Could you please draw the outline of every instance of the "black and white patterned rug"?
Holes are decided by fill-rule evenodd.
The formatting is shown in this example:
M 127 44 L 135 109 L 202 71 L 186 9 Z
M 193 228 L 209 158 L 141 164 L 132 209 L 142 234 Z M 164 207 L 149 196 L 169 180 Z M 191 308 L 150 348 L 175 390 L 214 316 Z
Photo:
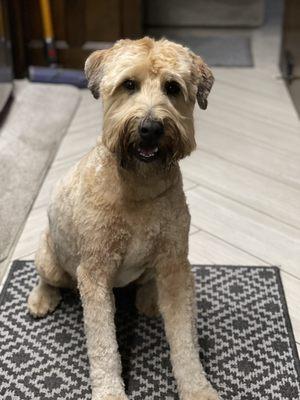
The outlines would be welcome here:
M 300 373 L 299 362 L 278 269 L 274 267 L 195 266 L 198 308 L 198 330 L 200 346 L 200 356 L 209 379 L 219 391 L 223 400 L 300 400 Z M 26 309 L 26 299 L 37 278 L 32 261 L 16 261 L 13 266 L 0 296 L 0 398 L 4 400 L 80 400 L 91 400 L 88 373 L 88 361 L 86 352 L 81 305 L 79 299 L 70 292 L 64 292 L 62 304 L 54 313 L 38 321 L 29 316 Z M 133 306 L 134 289 L 126 288 L 117 292 L 117 312 L 116 317 L 119 345 L 122 357 L 124 379 L 130 400 L 155 399 L 178 399 L 169 359 L 169 350 L 165 338 L 161 319 L 138 316 Z

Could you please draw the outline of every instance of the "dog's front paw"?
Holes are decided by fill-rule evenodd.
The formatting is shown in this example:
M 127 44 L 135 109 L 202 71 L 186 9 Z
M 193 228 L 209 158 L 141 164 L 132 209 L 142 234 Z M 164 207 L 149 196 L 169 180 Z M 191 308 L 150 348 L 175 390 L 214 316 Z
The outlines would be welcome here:
M 191 393 L 185 396 L 183 396 L 183 400 L 220 400 L 220 398 L 217 392 L 210 386 L 195 393 Z

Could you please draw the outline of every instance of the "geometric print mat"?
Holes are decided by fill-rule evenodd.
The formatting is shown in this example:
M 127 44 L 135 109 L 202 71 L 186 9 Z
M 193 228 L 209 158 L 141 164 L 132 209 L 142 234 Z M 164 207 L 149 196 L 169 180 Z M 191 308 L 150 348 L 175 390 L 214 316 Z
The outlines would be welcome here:
M 192 266 L 195 275 L 198 315 L 197 322 L 200 351 L 199 355 L 209 380 L 219 392 L 222 400 L 300 400 L 300 366 L 278 267 L 210 266 Z M 91 400 L 87 354 L 84 335 L 82 309 L 78 295 L 70 291 L 64 291 L 62 303 L 53 314 L 41 319 L 34 319 L 27 313 L 26 300 L 31 289 L 37 281 L 37 275 L 32 261 L 15 261 L 0 295 L 0 398 L 4 400 Z M 134 286 L 116 290 L 116 323 L 119 348 L 121 355 L 126 392 L 130 400 L 179 400 L 169 358 L 169 349 L 165 336 L 161 318 L 151 318 L 139 315 L 134 308 Z

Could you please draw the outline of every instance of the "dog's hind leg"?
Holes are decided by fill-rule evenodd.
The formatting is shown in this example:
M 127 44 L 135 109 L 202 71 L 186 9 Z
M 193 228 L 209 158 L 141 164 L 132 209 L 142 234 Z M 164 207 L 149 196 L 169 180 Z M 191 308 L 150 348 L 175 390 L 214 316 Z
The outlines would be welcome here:
M 159 316 L 158 302 L 157 289 L 155 279 L 151 279 L 138 287 L 136 295 L 136 307 L 139 313 L 150 317 Z
M 60 290 L 59 288 L 72 286 L 72 282 L 70 277 L 60 266 L 56 258 L 52 241 L 50 237 L 48 229 L 43 234 L 36 254 L 35 261 L 36 268 L 39 275 L 39 282 L 33 289 L 29 295 L 27 304 L 30 313 L 36 317 L 42 317 L 47 314 L 54 311 L 61 299 Z
M 53 312 L 56 308 L 60 302 L 61 298 L 60 292 L 59 288 L 54 287 L 48 284 L 41 278 L 40 278 L 39 282 L 33 289 L 30 294 L 28 298 L 28 308 L 31 315 L 35 317 L 42 317 L 49 313 Z

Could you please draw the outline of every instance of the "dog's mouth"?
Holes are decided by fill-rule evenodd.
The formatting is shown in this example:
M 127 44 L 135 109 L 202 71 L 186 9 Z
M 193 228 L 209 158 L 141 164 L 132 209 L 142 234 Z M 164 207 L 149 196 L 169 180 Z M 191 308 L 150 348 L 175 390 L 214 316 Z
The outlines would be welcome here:
M 135 152 L 135 156 L 140 160 L 144 162 L 149 162 L 153 161 L 158 158 L 159 154 L 159 147 L 156 145 L 152 146 L 146 145 L 148 146 L 140 145 L 136 148 Z

